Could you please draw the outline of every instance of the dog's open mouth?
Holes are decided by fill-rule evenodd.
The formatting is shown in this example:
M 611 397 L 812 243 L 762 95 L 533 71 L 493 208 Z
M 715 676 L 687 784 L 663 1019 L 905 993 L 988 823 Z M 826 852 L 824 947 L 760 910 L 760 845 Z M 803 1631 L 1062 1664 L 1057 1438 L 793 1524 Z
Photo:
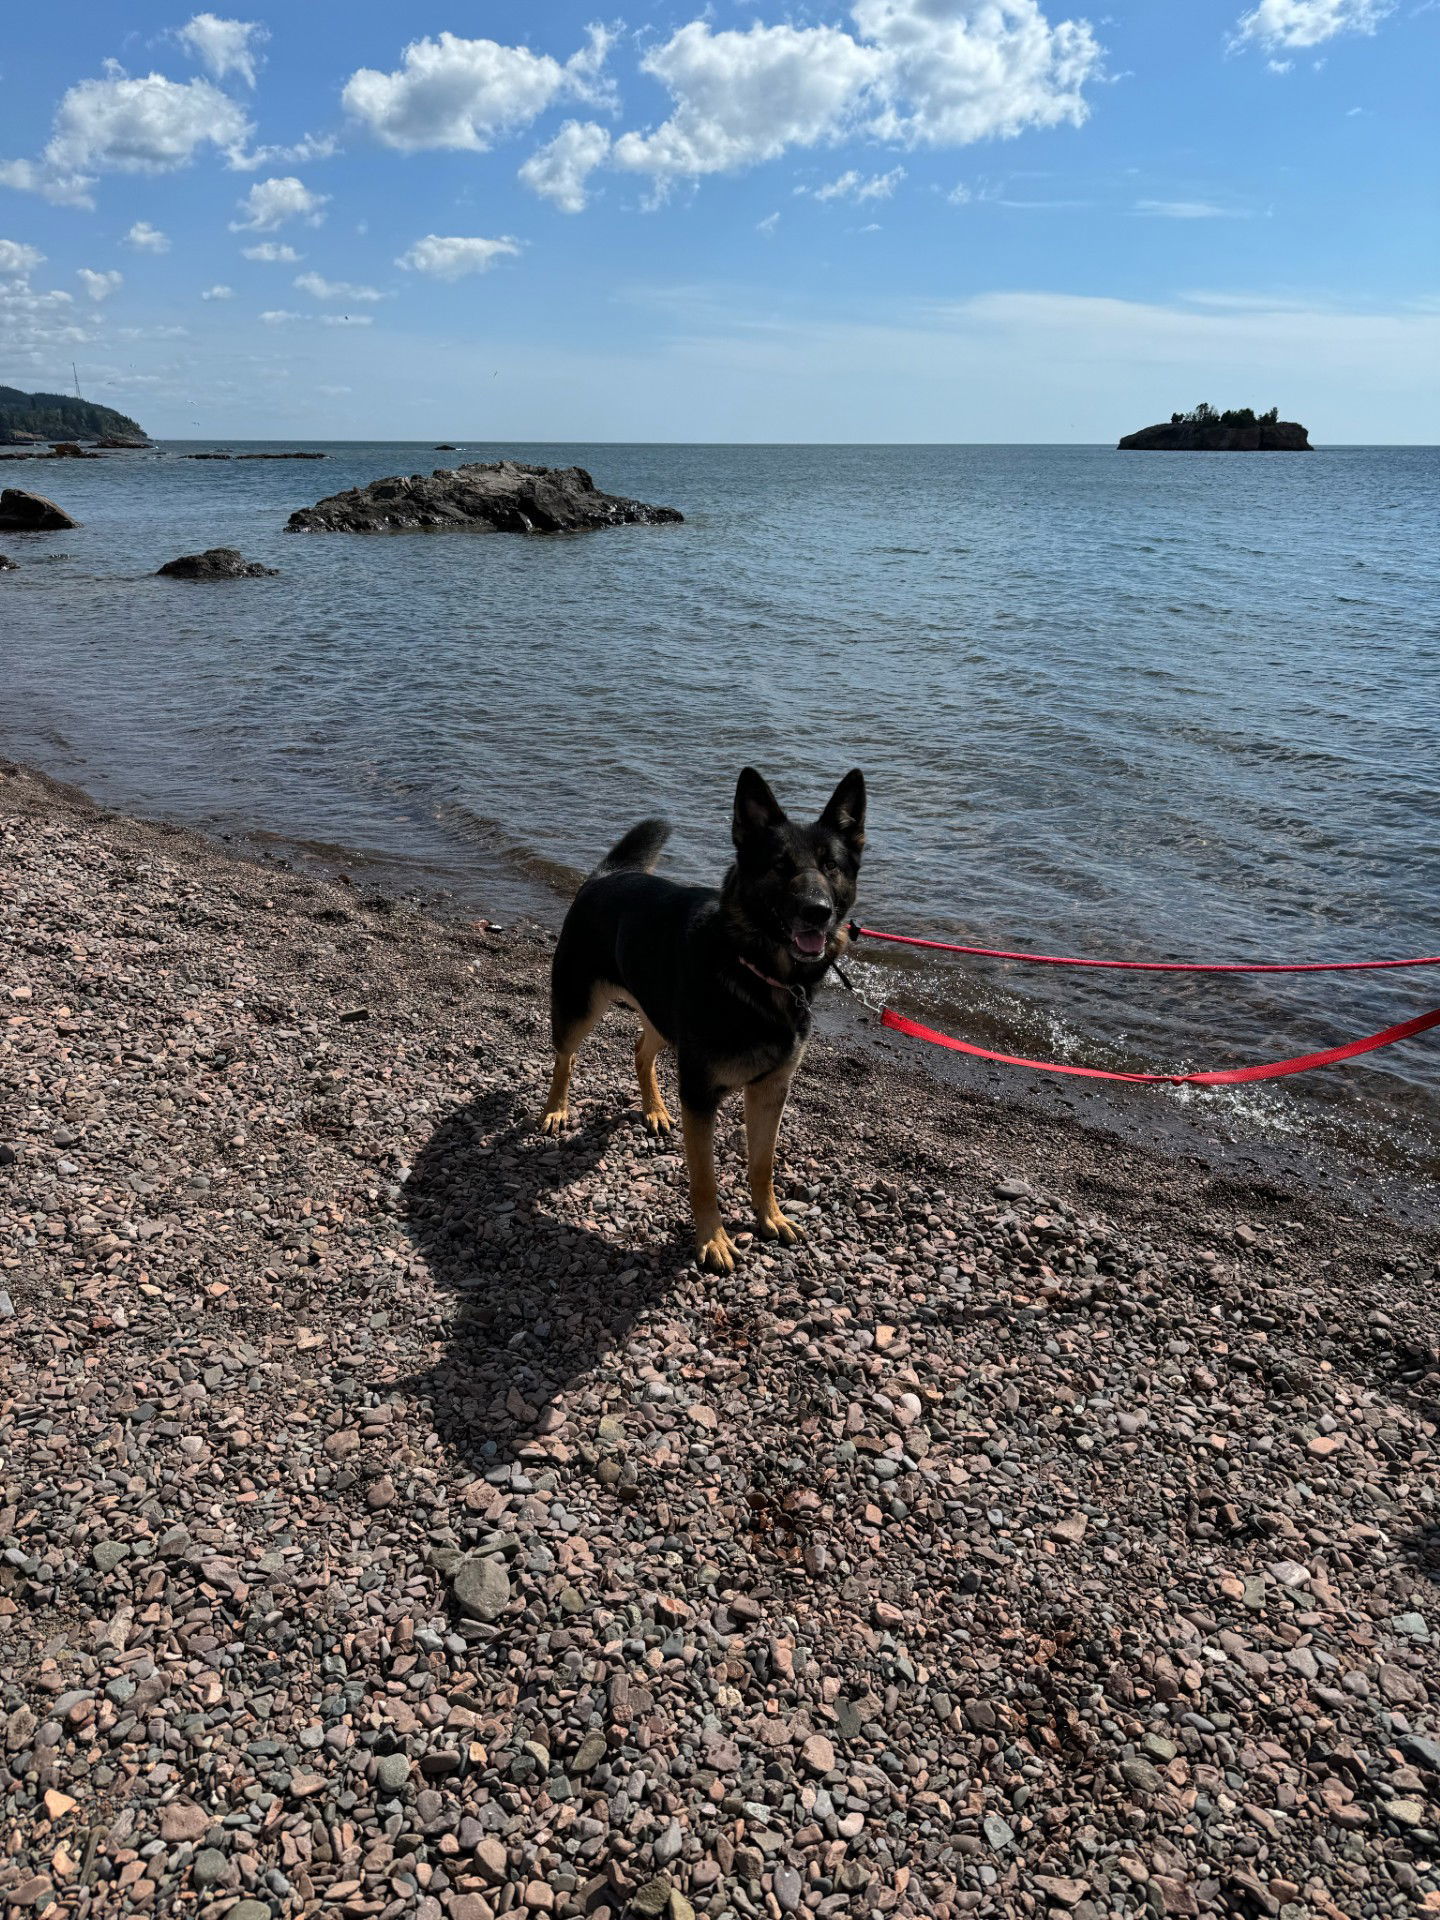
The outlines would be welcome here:
M 793 930 L 791 943 L 794 953 L 801 958 L 812 959 L 821 957 L 825 951 L 826 936 L 823 930 L 811 927 L 801 927 Z

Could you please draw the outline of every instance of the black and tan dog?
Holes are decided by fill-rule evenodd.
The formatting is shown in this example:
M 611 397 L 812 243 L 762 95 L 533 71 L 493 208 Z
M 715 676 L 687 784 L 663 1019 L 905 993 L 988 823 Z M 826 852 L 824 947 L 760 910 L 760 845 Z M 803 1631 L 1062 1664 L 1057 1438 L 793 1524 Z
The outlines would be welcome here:
M 671 829 L 661 819 L 642 822 L 627 833 L 580 888 L 562 927 L 552 970 L 552 1030 L 556 1060 L 542 1130 L 555 1134 L 566 1124 L 573 1057 L 609 1005 L 626 1005 L 642 1019 L 634 1053 L 645 1125 L 659 1134 L 673 1127 L 656 1082 L 655 1059 L 668 1046 L 677 1054 L 685 1149 L 700 1265 L 721 1273 L 733 1270 L 736 1253 L 719 1213 L 714 1155 L 715 1118 L 721 1099 L 738 1088 L 744 1091 L 750 1191 L 761 1237 L 790 1244 L 800 1236 L 778 1207 L 773 1186 L 776 1140 L 789 1087 L 808 1040 L 812 994 L 844 948 L 864 840 L 865 784 L 858 769 L 845 775 L 814 825 L 792 824 L 760 774 L 747 767 L 737 781 L 732 832 L 737 855 L 719 890 L 679 884 L 652 873 Z

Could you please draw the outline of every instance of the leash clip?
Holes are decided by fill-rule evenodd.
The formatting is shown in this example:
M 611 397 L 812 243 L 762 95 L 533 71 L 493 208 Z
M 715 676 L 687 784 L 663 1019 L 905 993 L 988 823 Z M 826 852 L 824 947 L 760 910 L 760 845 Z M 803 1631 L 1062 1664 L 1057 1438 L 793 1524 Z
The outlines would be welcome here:
M 870 1011 L 878 1016 L 883 1016 L 885 1009 L 883 1004 L 874 1000 L 864 988 L 856 985 L 837 961 L 832 963 L 831 969 L 848 992 L 857 999 Z

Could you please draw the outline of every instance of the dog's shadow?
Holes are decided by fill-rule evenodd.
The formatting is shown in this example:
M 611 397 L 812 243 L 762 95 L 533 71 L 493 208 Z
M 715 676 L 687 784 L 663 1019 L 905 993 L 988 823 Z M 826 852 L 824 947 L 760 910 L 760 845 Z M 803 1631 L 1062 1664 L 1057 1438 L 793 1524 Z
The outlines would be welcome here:
M 656 1232 L 630 1169 L 603 1200 L 622 1209 L 607 1230 L 566 1191 L 597 1171 L 616 1136 L 638 1124 L 635 1112 L 592 1110 L 581 1130 L 555 1143 L 540 1138 L 535 1117 L 512 1088 L 485 1095 L 445 1117 L 415 1159 L 404 1193 L 408 1231 L 440 1288 L 459 1297 L 444 1357 L 408 1386 L 433 1407 L 435 1431 L 453 1456 L 502 1486 L 523 1448 L 559 1422 L 555 1398 L 625 1340 L 639 1318 L 662 1299 L 689 1258 L 688 1240 L 675 1231 Z M 655 1167 L 657 1180 L 668 1182 L 675 1163 L 667 1157 Z M 674 1201 L 667 1196 L 657 1215 L 672 1218 Z M 639 1188 L 649 1184 L 641 1158 Z

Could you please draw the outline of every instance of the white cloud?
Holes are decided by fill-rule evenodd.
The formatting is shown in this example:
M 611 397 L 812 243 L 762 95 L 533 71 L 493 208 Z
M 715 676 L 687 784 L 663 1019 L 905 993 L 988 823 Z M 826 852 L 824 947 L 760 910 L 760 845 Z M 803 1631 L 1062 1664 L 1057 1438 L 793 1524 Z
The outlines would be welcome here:
M 316 391 L 331 397 L 337 397 L 350 394 L 353 390 L 349 385 L 320 385 Z
M 587 202 L 587 178 L 607 157 L 611 142 L 609 133 L 597 123 L 569 120 L 549 143 L 532 154 L 520 167 L 518 178 L 534 192 L 553 201 L 562 211 L 576 213 L 583 210 Z
M 253 89 L 256 82 L 257 48 L 270 37 L 267 29 L 260 23 L 220 18 L 206 11 L 196 15 L 177 32 L 177 38 L 214 78 L 223 79 L 233 72 Z
M 956 146 L 1029 128 L 1081 123 L 1088 116 L 1082 88 L 1100 74 L 1100 50 L 1087 23 L 1070 21 L 1051 26 L 1037 0 L 856 0 L 850 10 L 855 32 L 836 27 L 755 26 L 715 32 L 705 21 L 692 21 L 646 55 L 641 65 L 667 88 L 675 105 L 670 117 L 651 133 L 624 133 L 614 144 L 615 165 L 652 175 L 660 191 L 674 179 L 735 170 L 777 157 L 791 147 L 811 147 L 855 133 L 905 146 Z
M 287 244 L 271 242 L 263 242 L 242 249 L 242 256 L 248 260 L 273 264 L 296 264 L 304 257 Z
M 1308 49 L 1347 32 L 1371 34 L 1394 9 L 1394 0 L 1260 0 L 1260 4 L 1237 22 L 1235 44 L 1252 41 L 1267 49 Z M 1287 71 L 1290 63 L 1272 63 L 1274 71 Z
M 956 205 L 964 205 L 972 202 L 975 196 L 971 188 L 963 183 L 957 183 L 945 196 L 949 204 Z
M 437 278 L 451 280 L 470 273 L 488 271 L 499 258 L 519 255 L 520 244 L 509 236 L 493 239 L 476 237 L 440 236 L 431 234 L 418 241 L 395 261 L 397 266 Z
M 224 284 L 216 284 L 201 292 L 200 298 L 205 301 L 225 301 L 234 297 L 234 289 Z
M 77 270 L 77 275 L 90 299 L 98 303 L 107 299 L 123 285 L 123 276 L 116 270 L 100 271 L 82 268 Z
M 349 283 L 328 281 L 316 272 L 310 271 L 295 277 L 293 284 L 297 289 L 308 293 L 317 300 L 345 300 L 369 303 L 379 301 L 385 297 L 381 291 L 373 287 Z
M 778 210 L 766 216 L 756 223 L 756 231 L 768 239 L 773 237 L 782 217 Z
M 46 256 L 34 246 L 0 238 L 0 275 L 19 277 L 26 276 L 43 262 Z
M 556 100 L 566 96 L 597 97 L 597 79 L 608 50 L 611 35 L 603 28 L 591 27 L 589 44 L 563 65 L 551 56 L 485 39 L 466 39 L 449 32 L 411 42 L 404 50 L 401 67 L 389 73 L 363 67 L 352 75 L 342 91 L 343 105 L 383 144 L 406 151 L 443 148 L 484 152 L 498 136 L 528 124 Z
M 1249 217 L 1242 210 L 1228 209 L 1211 202 L 1191 200 L 1169 200 L 1141 199 L 1135 203 L 1134 212 L 1155 217 L 1185 220 L 1234 217 Z
M 162 255 L 170 250 L 171 243 L 167 235 L 141 219 L 134 223 L 125 236 L 126 243 L 136 251 Z
M 338 140 L 333 136 L 316 136 L 307 134 L 292 145 L 266 145 L 232 153 L 228 158 L 228 164 L 237 171 L 254 171 L 263 166 L 303 163 L 331 158 L 338 150 Z
M 264 311 L 258 316 L 263 323 L 273 326 L 315 323 L 334 327 L 345 326 L 369 326 L 373 324 L 373 315 L 345 315 L 325 314 L 317 315 L 277 309 Z
M 230 231 L 271 231 L 289 220 L 299 218 L 311 225 L 321 224 L 329 196 L 316 194 L 293 175 L 268 179 L 253 186 L 239 205 L 243 218 L 230 223 Z
M 157 74 L 133 78 L 111 63 L 105 78 L 82 81 L 65 92 L 55 112 L 50 138 L 39 161 L 21 160 L 0 164 L 0 183 L 38 193 L 60 204 L 93 205 L 88 190 L 101 172 L 161 173 L 186 166 L 207 144 L 229 155 L 242 148 L 253 130 L 239 105 L 206 80 L 177 83 Z
M 906 168 L 898 166 L 888 172 L 867 177 L 852 168 L 834 180 L 816 189 L 798 189 L 802 193 L 807 191 L 818 201 L 824 202 L 846 199 L 860 202 L 889 198 L 906 176 Z

